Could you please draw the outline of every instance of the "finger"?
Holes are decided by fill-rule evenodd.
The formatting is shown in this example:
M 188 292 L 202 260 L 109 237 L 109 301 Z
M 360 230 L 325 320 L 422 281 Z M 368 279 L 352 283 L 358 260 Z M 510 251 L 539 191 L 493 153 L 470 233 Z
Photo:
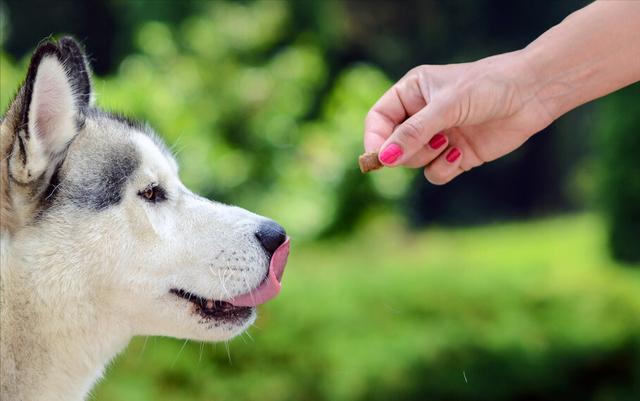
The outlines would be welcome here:
M 431 138 L 427 144 L 410 158 L 403 163 L 404 166 L 412 168 L 416 168 L 425 166 L 430 163 L 444 151 L 449 141 L 447 137 L 444 133 L 438 133 Z
M 438 185 L 442 185 L 449 182 L 464 171 L 461 167 L 463 156 L 459 148 L 455 147 L 450 147 L 430 164 L 425 167 L 424 174 L 427 180 L 433 184 Z
M 416 113 L 426 105 L 425 99 L 418 82 L 413 76 L 413 74 L 408 74 L 388 90 L 374 105 L 365 118 L 365 128 L 364 143 L 366 152 L 371 152 L 378 151 L 383 143 L 392 133 L 397 125 L 401 124 L 406 118 Z
M 403 164 L 427 144 L 433 136 L 449 127 L 447 125 L 447 113 L 443 103 L 435 103 L 434 101 L 406 120 L 396 128 L 392 135 L 386 140 L 382 147 L 379 158 L 382 163 L 388 166 L 398 165 Z

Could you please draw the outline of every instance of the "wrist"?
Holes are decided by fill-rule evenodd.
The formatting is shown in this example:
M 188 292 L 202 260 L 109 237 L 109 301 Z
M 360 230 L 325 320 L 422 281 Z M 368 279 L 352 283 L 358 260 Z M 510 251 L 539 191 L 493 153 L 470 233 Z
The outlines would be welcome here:
M 537 109 L 544 114 L 549 124 L 555 120 L 571 108 L 567 103 L 568 88 L 559 81 L 555 79 L 549 79 L 554 74 L 548 70 L 544 55 L 538 46 L 529 45 L 525 48 L 513 53 L 517 59 L 518 80 L 522 89 L 523 97 L 529 106 Z
M 544 77 L 535 61 L 536 60 L 533 54 L 529 53 L 529 49 L 523 49 L 495 56 L 500 60 L 495 67 L 503 81 L 508 82 L 511 89 L 517 100 L 510 112 L 522 112 L 528 115 L 536 115 L 539 122 L 543 122 L 547 125 L 554 121 L 559 115 L 554 104 L 544 102 L 544 96 L 541 96 L 543 85 L 541 77 Z

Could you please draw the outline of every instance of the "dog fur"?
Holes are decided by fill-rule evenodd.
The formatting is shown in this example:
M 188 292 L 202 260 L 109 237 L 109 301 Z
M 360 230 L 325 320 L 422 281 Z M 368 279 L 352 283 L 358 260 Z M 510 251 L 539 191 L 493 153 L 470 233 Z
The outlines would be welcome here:
M 109 362 L 136 335 L 158 335 L 206 341 L 226 340 L 244 331 L 255 320 L 255 307 L 234 308 L 217 315 L 206 314 L 200 306 L 176 295 L 176 290 L 208 300 L 226 300 L 257 287 L 269 268 L 269 256 L 256 238 L 255 232 L 269 220 L 239 208 L 210 201 L 191 193 L 179 180 L 176 160 L 148 126 L 94 107 L 89 69 L 80 46 L 70 37 L 42 43 L 34 53 L 25 80 L 0 124 L 0 254 L 0 398 L 4 401 L 82 401 Z

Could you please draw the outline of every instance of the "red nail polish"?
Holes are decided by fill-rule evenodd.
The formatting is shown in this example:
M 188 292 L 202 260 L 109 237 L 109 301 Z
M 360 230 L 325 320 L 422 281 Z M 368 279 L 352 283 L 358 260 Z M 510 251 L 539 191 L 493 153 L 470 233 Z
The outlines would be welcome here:
M 432 137 L 428 143 L 431 148 L 435 150 L 439 148 L 445 144 L 447 140 L 445 136 L 441 133 L 438 133 Z
M 460 150 L 456 148 L 452 148 L 448 153 L 446 156 L 446 160 L 450 163 L 454 163 L 461 155 L 461 154 Z
M 385 148 L 379 155 L 380 161 L 385 164 L 392 164 L 396 161 L 402 156 L 403 152 L 399 145 L 392 143 Z

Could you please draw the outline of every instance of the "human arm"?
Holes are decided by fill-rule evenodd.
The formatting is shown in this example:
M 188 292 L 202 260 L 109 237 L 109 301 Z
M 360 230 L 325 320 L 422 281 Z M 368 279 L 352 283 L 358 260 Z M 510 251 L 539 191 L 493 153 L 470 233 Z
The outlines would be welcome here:
M 572 14 L 559 24 L 546 32 L 524 49 L 468 63 L 448 65 L 425 65 L 414 68 L 381 97 L 366 117 L 364 142 L 366 152 L 380 151 L 380 160 L 387 166 L 425 167 L 425 176 L 431 183 L 442 184 L 448 182 L 460 173 L 509 153 L 563 114 L 584 103 L 640 80 L 640 1 L 596 1 L 596 2 Z

